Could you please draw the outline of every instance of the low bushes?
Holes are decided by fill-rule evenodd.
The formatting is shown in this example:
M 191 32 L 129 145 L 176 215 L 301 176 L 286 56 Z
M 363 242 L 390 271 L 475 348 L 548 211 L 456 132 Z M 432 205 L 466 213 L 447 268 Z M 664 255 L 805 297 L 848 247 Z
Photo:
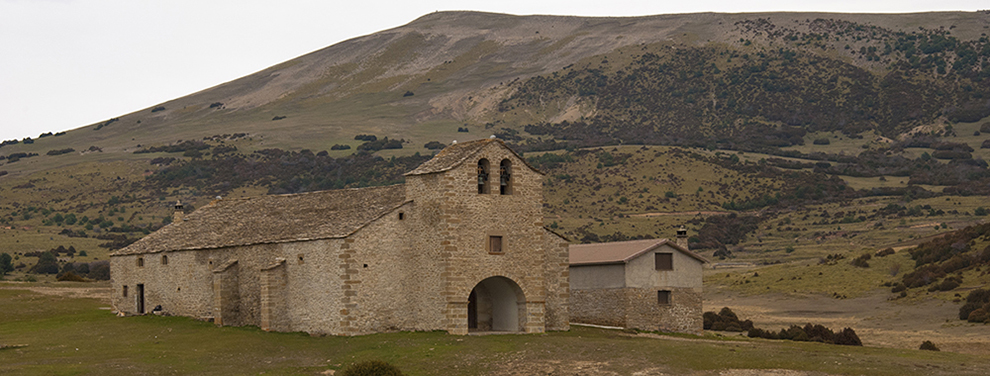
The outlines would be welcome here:
M 737 315 L 726 306 L 717 313 L 710 311 L 703 314 L 704 330 L 746 331 L 749 338 L 784 339 L 796 341 L 810 341 L 841 345 L 862 346 L 862 342 L 852 328 L 846 328 L 837 333 L 822 325 L 808 323 L 803 327 L 796 325 L 783 329 L 778 332 L 756 328 L 750 320 L 740 321 Z
M 398 368 L 384 361 L 375 360 L 356 363 L 348 367 L 341 371 L 340 376 L 402 376 L 403 374 Z
M 966 299 L 966 303 L 959 309 L 959 316 L 960 320 L 965 320 L 976 323 L 990 323 L 990 290 L 982 289 L 971 290 Z

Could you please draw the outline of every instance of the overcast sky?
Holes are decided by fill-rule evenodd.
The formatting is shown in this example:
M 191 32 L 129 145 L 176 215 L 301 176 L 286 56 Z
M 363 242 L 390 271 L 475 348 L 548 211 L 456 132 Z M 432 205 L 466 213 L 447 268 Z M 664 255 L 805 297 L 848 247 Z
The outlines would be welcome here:
M 668 1 L 585 0 L 547 1 L 522 0 L 482 1 L 461 0 L 391 1 L 374 0 L 322 1 L 300 0 L 259 1 L 123 0 L 0 0 L 0 140 L 38 136 L 41 132 L 69 130 L 134 111 L 226 82 L 293 58 L 351 38 L 406 24 L 422 15 L 439 10 L 476 10 L 524 15 L 539 14 L 594 16 L 627 16 L 698 12 L 815 11 L 850 12 L 906 12 L 990 9 L 988 1 L 954 0 L 933 1 L 901 0 L 849 0 L 821 2 L 769 0 L 732 1 L 720 0 Z

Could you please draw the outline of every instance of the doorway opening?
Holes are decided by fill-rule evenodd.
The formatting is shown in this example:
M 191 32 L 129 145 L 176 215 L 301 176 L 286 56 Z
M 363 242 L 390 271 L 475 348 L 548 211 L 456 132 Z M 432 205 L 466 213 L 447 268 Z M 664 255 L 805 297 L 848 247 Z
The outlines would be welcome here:
M 145 301 L 144 284 L 136 284 L 136 312 L 139 314 L 145 314 Z
M 512 280 L 504 277 L 496 276 L 481 281 L 471 291 L 468 302 L 468 331 L 473 332 L 498 331 L 516 332 L 523 331 L 525 316 L 525 297 L 520 287 Z

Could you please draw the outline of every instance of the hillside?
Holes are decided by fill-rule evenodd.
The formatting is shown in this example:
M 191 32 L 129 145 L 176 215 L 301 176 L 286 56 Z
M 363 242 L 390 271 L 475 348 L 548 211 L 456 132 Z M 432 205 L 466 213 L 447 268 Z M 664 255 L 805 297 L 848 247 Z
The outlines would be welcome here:
M 70 245 L 90 252 L 74 261 L 94 261 L 167 223 L 176 200 L 193 209 L 216 198 L 390 184 L 449 142 L 498 135 L 547 173 L 545 222 L 576 242 L 588 242 L 666 236 L 676 225 L 687 224 L 705 254 L 761 262 L 809 260 L 839 251 L 916 244 L 930 237 L 985 220 L 990 183 L 986 160 L 990 154 L 990 13 L 850 14 L 800 13 L 732 14 L 703 13 L 626 18 L 519 16 L 471 12 L 438 12 L 396 28 L 342 42 L 227 83 L 67 132 L 0 144 L 0 251 L 18 255 Z

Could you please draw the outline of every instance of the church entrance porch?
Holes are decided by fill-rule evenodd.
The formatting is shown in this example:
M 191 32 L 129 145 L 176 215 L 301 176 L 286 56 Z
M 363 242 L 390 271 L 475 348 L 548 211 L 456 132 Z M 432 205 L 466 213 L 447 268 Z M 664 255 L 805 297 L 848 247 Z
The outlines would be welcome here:
M 481 281 L 473 288 L 469 296 L 467 309 L 468 327 L 468 332 L 487 332 L 491 331 L 504 332 L 524 332 L 526 316 L 526 300 L 521 288 L 511 279 L 495 276 Z

